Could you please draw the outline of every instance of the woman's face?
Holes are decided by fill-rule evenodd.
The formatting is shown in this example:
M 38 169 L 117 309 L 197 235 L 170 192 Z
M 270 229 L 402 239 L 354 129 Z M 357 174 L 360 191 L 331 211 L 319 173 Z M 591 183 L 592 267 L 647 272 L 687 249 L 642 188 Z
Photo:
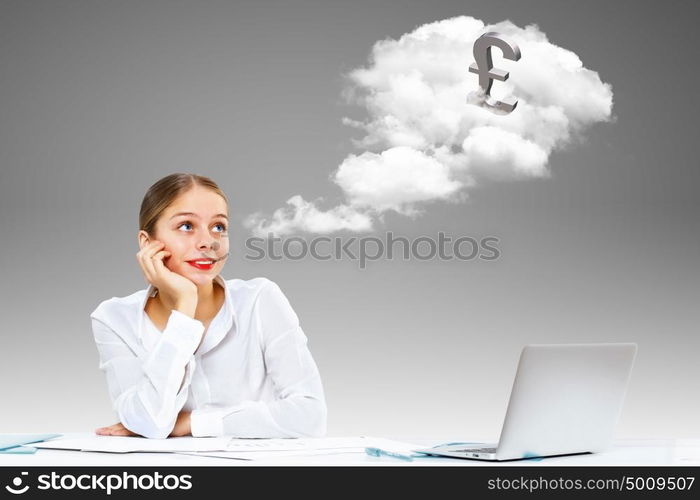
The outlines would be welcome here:
M 170 270 L 188 278 L 198 286 L 209 284 L 224 266 L 229 249 L 227 207 L 226 202 L 220 195 L 209 189 L 197 185 L 179 196 L 163 211 L 156 224 L 155 234 L 150 238 L 164 242 L 164 249 L 172 253 L 164 259 L 165 266 Z M 210 268 L 195 265 L 190 261 L 219 258 Z M 147 242 L 143 237 L 146 233 L 142 231 L 140 235 L 142 248 Z

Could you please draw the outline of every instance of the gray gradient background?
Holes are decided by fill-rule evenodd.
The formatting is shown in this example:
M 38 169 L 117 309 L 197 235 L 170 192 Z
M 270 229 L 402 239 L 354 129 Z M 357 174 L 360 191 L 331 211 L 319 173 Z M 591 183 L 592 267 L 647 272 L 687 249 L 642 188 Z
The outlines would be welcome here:
M 697 129 L 698 89 L 696 7 L 690 2 L 473 1 L 349 2 L 0 1 L 0 230 L 3 252 L 0 286 L 2 354 L 0 432 L 86 431 L 115 422 L 90 329 L 89 314 L 104 298 L 126 295 L 146 286 L 135 260 L 138 206 L 147 187 L 168 172 L 194 171 L 214 178 L 231 198 L 233 254 L 222 274 L 225 278 L 265 276 L 278 282 L 297 312 L 322 375 L 329 408 L 329 435 L 405 435 L 455 438 L 498 437 L 520 350 L 525 343 L 637 341 L 638 357 L 618 431 L 620 437 L 697 436 L 700 419 L 699 254 Z M 616 122 L 592 127 L 585 142 L 552 154 L 550 179 L 485 185 L 472 192 L 468 204 L 436 204 L 417 220 L 390 215 L 379 229 L 402 235 L 495 235 L 501 239 L 502 258 L 498 262 L 377 261 L 361 272 L 353 261 L 245 262 L 243 217 L 257 210 L 270 213 L 294 193 L 337 201 L 340 191 L 327 178 L 353 148 L 350 139 L 358 133 L 341 123 L 342 116 L 363 117 L 363 113 L 341 101 L 342 73 L 364 64 L 375 40 L 397 37 L 421 24 L 463 14 L 494 22 L 509 19 L 520 26 L 536 22 L 553 43 L 571 50 L 613 87 Z

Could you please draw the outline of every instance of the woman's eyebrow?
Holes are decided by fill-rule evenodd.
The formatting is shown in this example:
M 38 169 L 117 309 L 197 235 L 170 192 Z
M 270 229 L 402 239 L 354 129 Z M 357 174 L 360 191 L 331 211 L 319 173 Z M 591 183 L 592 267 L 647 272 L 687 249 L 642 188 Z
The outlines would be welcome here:
M 175 214 L 170 218 L 171 220 L 176 217 L 181 216 L 187 216 L 199 218 L 200 217 L 196 214 L 191 212 L 182 212 Z M 227 221 L 228 219 L 227 215 L 223 214 L 220 213 L 213 216 L 213 218 L 221 217 L 226 219 Z

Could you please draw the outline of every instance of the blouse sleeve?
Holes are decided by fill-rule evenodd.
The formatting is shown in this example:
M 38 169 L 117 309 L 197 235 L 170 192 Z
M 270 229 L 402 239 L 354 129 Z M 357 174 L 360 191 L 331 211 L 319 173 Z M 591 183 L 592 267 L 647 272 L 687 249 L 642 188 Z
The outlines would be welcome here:
M 273 401 L 248 400 L 230 407 L 196 409 L 191 412 L 191 432 L 194 437 L 229 435 L 246 438 L 322 437 L 326 432 L 327 408 L 319 372 L 307 346 L 307 339 L 289 302 L 277 284 L 271 281 L 261 290 L 257 300 L 256 316 L 267 374 L 272 380 L 277 396 Z
M 100 359 L 99 368 L 105 373 L 111 401 L 121 423 L 130 431 L 149 438 L 166 438 L 172 432 L 179 412 L 186 402 L 188 390 L 195 367 L 194 352 L 199 344 L 205 328 L 202 322 L 194 319 L 177 310 L 173 310 L 164 331 L 151 351 L 139 358 L 117 333 L 100 319 L 92 316 L 92 328 Z

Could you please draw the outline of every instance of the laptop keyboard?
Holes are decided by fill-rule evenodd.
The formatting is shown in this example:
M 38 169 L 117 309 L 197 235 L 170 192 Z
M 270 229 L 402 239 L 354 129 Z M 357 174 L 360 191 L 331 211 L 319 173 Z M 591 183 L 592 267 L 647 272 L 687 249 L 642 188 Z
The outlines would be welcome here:
M 451 450 L 449 451 L 456 452 L 467 452 L 476 453 L 474 452 L 481 453 L 495 453 L 497 448 L 493 447 L 488 447 L 490 448 L 473 448 L 459 449 Z

